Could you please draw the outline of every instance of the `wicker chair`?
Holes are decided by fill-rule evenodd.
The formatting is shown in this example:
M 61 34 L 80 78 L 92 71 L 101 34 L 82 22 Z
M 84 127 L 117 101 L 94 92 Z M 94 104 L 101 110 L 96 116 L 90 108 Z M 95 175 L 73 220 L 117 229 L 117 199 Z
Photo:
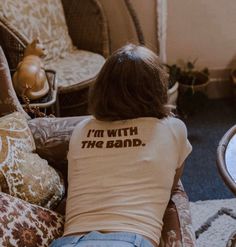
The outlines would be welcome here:
M 230 190 L 236 195 L 236 169 L 235 165 L 236 161 L 235 151 L 236 135 L 236 125 L 234 125 L 227 131 L 221 139 L 218 145 L 217 152 L 217 159 L 216 161 L 218 170 L 223 180 Z M 235 247 L 236 245 L 236 231 L 232 232 L 227 242 L 226 247 Z
M 87 94 L 89 86 L 92 84 L 96 75 L 99 71 L 104 62 L 106 57 L 110 54 L 110 45 L 107 21 L 102 7 L 98 0 L 62 0 L 61 3 L 62 3 L 69 35 L 73 44 L 78 50 L 84 51 L 88 51 L 94 56 L 88 61 L 86 61 L 86 70 L 88 71 L 89 63 L 93 64 L 96 69 L 91 68 L 89 72 L 86 75 L 78 76 L 79 78 L 72 83 L 67 83 L 64 86 L 65 80 L 60 78 L 60 74 L 65 66 L 63 65 L 57 67 L 57 63 L 45 62 L 45 68 L 56 70 L 57 75 L 58 87 L 57 115 L 64 116 L 82 115 L 87 113 Z M 21 60 L 23 55 L 24 49 L 31 41 L 33 37 L 27 37 L 20 29 L 16 27 L 5 17 L 5 13 L 0 9 L 0 45 L 2 46 L 11 70 L 15 70 L 17 65 Z M 77 67 L 79 71 L 85 62 L 83 60 Z M 94 61 L 93 59 L 96 54 L 99 62 Z M 10 1 L 3 3 L 3 5 L 7 5 Z M 17 1 L 20 7 L 21 2 Z M 70 78 L 70 71 L 67 72 Z M 32 5 L 30 0 L 28 5 Z M 67 66 L 67 70 L 69 70 L 70 66 Z M 38 0 L 37 4 L 41 5 Z M 70 60 L 68 56 L 66 60 Z M 18 16 L 20 11 L 17 11 Z M 75 71 L 75 68 L 71 73 Z M 47 2 L 46 0 L 42 2 Z
M 230 190 L 236 195 L 236 179 L 235 164 L 236 160 L 235 153 L 236 133 L 236 125 L 235 125 L 229 129 L 224 135 L 221 139 L 218 145 L 217 152 L 217 167 L 220 174 L 223 180 Z

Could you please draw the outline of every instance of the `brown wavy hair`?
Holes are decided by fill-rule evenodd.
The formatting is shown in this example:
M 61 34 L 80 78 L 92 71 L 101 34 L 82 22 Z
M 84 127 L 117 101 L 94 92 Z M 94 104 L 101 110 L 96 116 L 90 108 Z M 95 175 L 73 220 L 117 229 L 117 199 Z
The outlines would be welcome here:
M 167 86 L 168 76 L 161 64 L 157 55 L 149 49 L 143 46 L 139 46 L 132 44 L 128 44 L 114 52 L 106 61 L 90 91 L 89 98 L 89 112 L 99 120 L 110 121 L 130 119 L 141 117 L 155 117 L 161 119 L 167 116 L 169 112 L 165 105 L 167 102 Z

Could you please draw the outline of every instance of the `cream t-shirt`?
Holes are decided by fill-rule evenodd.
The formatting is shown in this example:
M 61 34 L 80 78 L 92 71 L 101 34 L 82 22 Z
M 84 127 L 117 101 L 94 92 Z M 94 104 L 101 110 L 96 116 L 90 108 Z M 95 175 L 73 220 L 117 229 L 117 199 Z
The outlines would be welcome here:
M 162 219 L 169 200 L 176 169 L 180 167 L 192 148 L 187 138 L 187 129 L 181 120 L 171 117 L 160 119 L 147 117 L 128 120 L 107 122 L 99 121 L 92 117 L 88 118 L 77 125 L 71 137 L 68 156 L 68 181 L 69 185 L 66 212 L 66 219 L 64 235 L 95 231 L 122 231 L 133 232 L 144 235 L 159 244 L 163 224 Z

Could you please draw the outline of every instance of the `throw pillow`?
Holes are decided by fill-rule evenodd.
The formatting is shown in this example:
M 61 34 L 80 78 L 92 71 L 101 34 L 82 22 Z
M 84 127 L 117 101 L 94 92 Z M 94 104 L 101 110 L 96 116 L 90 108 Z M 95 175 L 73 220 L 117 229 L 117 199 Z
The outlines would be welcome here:
M 31 204 L 24 201 L 1 192 L 0 193 L 0 246 L 5 246 L 10 247 L 14 246 L 35 247 L 48 247 L 52 240 L 61 236 L 63 232 L 63 228 L 64 220 L 63 216 L 49 210 L 36 205 Z
M 73 47 L 72 42 L 69 36 L 61 0 L 1 0 L 0 15 L 16 30 L 28 39 L 28 42 L 30 42 L 35 38 L 39 38 L 40 42 L 44 45 L 48 53 L 46 58 L 48 60 L 57 58 L 61 56 L 67 51 L 71 50 Z
M 63 182 L 56 171 L 50 166 L 49 166 L 47 161 L 41 158 L 35 153 L 34 154 L 35 144 L 26 120 L 22 114 L 18 112 L 13 113 L 0 118 L 0 172 L 1 190 L 6 193 L 32 203 L 40 205 L 44 207 L 51 208 L 55 207 L 62 198 L 64 194 L 64 186 Z

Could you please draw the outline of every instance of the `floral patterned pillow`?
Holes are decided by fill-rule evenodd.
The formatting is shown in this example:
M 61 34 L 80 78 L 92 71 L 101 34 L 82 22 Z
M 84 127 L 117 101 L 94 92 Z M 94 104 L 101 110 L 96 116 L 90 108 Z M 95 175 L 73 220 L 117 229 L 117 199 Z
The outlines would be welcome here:
M 48 53 L 46 59 L 53 59 L 57 58 L 61 56 L 67 51 L 71 50 L 73 47 L 72 42 L 69 36 L 61 0 L 1 0 L 0 11 L 0 15 L 16 30 L 23 36 L 27 38 L 30 43 L 34 38 L 39 38 L 40 42 L 42 42 Z
M 64 217 L 56 213 L 49 210 L 36 205 L 31 204 L 24 201 L 1 192 L 0 193 L 0 246 L 13 247 L 11 246 L 26 247 L 47 247 L 51 243 L 53 239 L 60 237 L 63 233 Z
M 49 166 L 47 161 L 41 158 L 36 153 L 32 153 L 35 149 L 35 144 L 31 133 L 24 115 L 18 112 L 13 113 L 0 118 L 0 183 L 1 191 L 24 200 L 44 207 L 51 208 L 57 205 L 64 195 L 64 184 L 56 171 L 50 166 Z

